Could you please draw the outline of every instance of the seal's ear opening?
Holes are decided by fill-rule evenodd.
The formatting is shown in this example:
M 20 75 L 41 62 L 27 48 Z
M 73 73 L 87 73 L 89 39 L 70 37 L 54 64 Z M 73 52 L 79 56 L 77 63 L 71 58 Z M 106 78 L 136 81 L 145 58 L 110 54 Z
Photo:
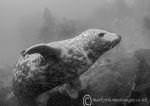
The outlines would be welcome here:
M 37 53 L 43 56 L 45 60 L 49 61 L 50 60 L 57 61 L 59 59 L 60 55 L 60 50 L 49 46 L 45 44 L 39 44 L 41 45 L 36 45 L 26 50 L 23 54 L 25 57 L 26 54 L 30 55 L 31 54 Z

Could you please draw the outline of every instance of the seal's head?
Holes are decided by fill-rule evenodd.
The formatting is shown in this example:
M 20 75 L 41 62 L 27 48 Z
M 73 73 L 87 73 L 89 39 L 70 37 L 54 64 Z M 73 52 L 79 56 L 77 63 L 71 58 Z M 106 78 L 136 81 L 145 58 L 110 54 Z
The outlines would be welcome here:
M 118 44 L 121 40 L 121 36 L 117 34 L 108 32 L 108 31 L 97 29 L 90 29 L 84 32 L 77 38 L 76 39 L 82 38 L 82 42 L 81 40 L 83 46 L 82 49 L 83 47 L 85 52 L 86 50 L 87 56 L 89 59 L 90 60 L 94 62 L 99 58 L 102 54 L 111 49 Z M 81 47 L 81 44 L 80 45 Z
M 88 30 L 82 35 L 84 36 L 89 35 L 87 36 L 92 37 L 93 35 L 93 40 L 90 41 L 89 43 L 90 43 L 94 46 L 99 48 L 100 49 L 105 51 L 106 49 L 106 51 L 113 48 L 117 44 L 121 41 L 121 36 L 117 34 L 108 32 L 104 30 L 94 29 L 96 30 L 90 29 L 92 30 Z

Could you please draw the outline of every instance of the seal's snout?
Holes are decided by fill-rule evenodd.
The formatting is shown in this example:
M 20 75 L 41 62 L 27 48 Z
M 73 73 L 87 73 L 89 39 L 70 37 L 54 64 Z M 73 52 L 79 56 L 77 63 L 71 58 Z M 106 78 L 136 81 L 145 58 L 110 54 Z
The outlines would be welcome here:
M 102 39 L 105 41 L 112 42 L 116 41 L 120 42 L 121 40 L 121 36 L 116 34 L 110 33 L 106 33 L 108 34 L 103 34 Z M 102 34 L 101 33 L 101 35 L 102 35 Z
M 120 35 L 116 35 L 117 37 L 117 41 L 120 42 L 121 40 L 121 36 Z

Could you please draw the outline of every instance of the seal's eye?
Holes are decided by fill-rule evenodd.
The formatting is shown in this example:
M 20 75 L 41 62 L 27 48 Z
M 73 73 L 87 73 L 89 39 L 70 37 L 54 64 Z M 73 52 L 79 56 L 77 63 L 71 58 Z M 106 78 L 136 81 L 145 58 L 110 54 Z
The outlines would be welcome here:
M 99 33 L 98 37 L 99 36 L 102 37 L 106 34 L 104 33 Z

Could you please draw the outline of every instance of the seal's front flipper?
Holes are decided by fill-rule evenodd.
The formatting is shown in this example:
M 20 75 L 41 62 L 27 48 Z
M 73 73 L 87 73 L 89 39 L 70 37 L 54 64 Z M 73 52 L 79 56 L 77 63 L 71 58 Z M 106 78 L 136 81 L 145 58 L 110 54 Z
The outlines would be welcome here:
M 67 94 L 73 99 L 77 99 L 79 95 L 79 91 L 81 90 L 81 82 L 78 76 L 77 78 L 75 78 L 69 82 L 67 83 L 66 90 Z
M 54 93 L 59 93 L 63 94 L 66 93 L 67 86 L 66 82 L 65 84 L 58 86 L 49 91 L 49 95 L 50 95 Z
M 81 88 L 81 83 L 79 79 L 80 78 L 76 78 L 60 86 L 58 86 L 49 91 L 48 92 L 49 96 L 55 93 L 59 93 L 64 94 L 69 96 L 73 99 L 77 99 L 79 95 L 79 92 Z
M 49 99 L 53 94 L 54 96 L 56 92 L 57 93 L 66 94 L 66 84 L 64 84 L 59 86 L 58 86 L 46 92 L 45 92 L 39 96 L 38 97 L 36 100 L 38 104 L 42 104 L 42 106 L 47 106 L 47 103 Z
M 72 98 L 70 99 L 77 99 L 79 95 L 79 91 L 76 87 L 72 86 L 69 82 L 66 87 L 66 94 Z

